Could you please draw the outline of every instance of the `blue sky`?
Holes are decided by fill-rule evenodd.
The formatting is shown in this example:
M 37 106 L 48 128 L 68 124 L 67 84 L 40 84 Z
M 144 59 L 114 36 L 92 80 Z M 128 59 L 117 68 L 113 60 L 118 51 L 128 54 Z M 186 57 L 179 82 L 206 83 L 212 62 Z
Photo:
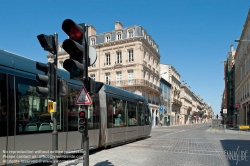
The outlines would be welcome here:
M 174 66 L 181 76 L 181 80 L 185 80 L 195 94 L 200 95 L 206 103 L 210 103 L 215 113 L 219 115 L 223 90 L 224 89 L 223 62 L 226 58 L 232 44 L 236 50 L 237 44 L 233 41 L 240 37 L 250 6 L 249 0 L 125 0 L 127 1 L 119 0 L 74 0 L 70 1 L 60 0 L 44 0 L 40 1 L 28 0 L 2 0 L 0 7 L 0 49 L 7 50 L 40 62 L 47 62 L 47 53 L 41 48 L 36 36 L 42 33 L 47 34 L 53 34 L 57 31 L 60 43 L 67 38 L 66 34 L 62 31 L 61 27 L 63 20 L 69 18 L 78 23 L 85 23 L 93 25 L 97 29 L 97 33 L 101 33 L 113 30 L 115 21 L 120 21 L 124 27 L 135 25 L 141 25 L 158 45 L 161 57 L 160 62 Z

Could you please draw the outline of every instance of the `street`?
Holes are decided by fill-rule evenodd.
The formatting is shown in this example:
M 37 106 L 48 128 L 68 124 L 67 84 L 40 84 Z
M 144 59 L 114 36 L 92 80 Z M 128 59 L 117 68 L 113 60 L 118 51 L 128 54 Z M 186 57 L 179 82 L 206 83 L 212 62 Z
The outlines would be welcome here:
M 164 127 L 154 127 L 149 138 L 112 148 L 92 151 L 90 153 L 89 160 L 90 166 L 109 166 L 113 165 L 122 166 L 161 166 L 166 165 L 183 166 L 199 166 L 210 165 L 223 166 L 221 165 L 230 166 L 236 165 L 243 166 L 250 166 L 250 132 L 229 131 L 231 130 L 223 131 L 210 129 L 210 124 L 206 124 L 200 124 Z M 77 160 L 65 161 L 59 164 L 61 166 L 77 165 L 78 166 L 82 165 L 82 159 L 75 159 Z

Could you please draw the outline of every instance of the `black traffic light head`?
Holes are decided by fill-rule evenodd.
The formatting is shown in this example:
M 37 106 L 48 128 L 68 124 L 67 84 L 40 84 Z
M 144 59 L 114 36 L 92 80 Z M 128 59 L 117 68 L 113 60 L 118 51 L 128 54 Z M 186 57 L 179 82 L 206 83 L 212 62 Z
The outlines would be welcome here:
M 85 111 L 84 110 L 80 110 L 82 111 L 79 111 L 78 116 L 78 131 L 84 134 L 86 134 L 87 128 L 87 124 L 85 115 Z
M 70 37 L 64 41 L 62 46 L 65 51 L 70 55 L 70 59 L 65 60 L 63 64 L 64 69 L 65 69 L 70 73 L 70 77 L 71 79 L 84 80 L 87 78 L 87 69 L 88 63 L 86 55 L 87 43 L 85 36 L 86 27 L 85 24 L 77 24 L 73 21 L 70 19 L 66 19 L 62 24 L 62 28 L 64 32 Z
M 55 100 L 56 91 L 55 80 L 55 73 L 56 69 L 54 64 L 50 63 L 48 63 L 46 64 L 37 62 L 36 64 L 36 68 L 39 70 L 44 72 L 46 74 L 44 75 L 38 74 L 36 75 L 36 79 L 38 82 L 38 86 L 36 87 L 36 91 L 40 94 L 41 94 L 46 97 L 52 100 Z
M 41 45 L 44 49 L 44 50 L 48 51 L 53 54 L 57 53 L 56 52 L 56 48 L 54 36 L 50 35 L 49 36 L 44 34 L 41 34 L 37 36 L 38 39 Z

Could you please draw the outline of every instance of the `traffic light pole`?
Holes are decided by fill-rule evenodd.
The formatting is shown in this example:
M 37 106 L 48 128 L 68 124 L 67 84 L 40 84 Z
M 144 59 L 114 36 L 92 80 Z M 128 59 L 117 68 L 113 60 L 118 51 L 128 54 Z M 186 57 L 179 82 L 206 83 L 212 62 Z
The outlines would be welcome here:
M 86 132 L 82 134 L 83 146 L 83 166 L 89 166 L 89 143 L 88 126 L 88 105 L 83 105 L 84 109 L 86 109 L 86 129 L 85 127 Z M 90 91 L 88 78 L 88 73 L 89 55 L 88 38 L 88 28 L 86 24 L 85 27 L 85 38 L 86 40 L 84 42 L 85 50 L 83 58 L 83 63 L 85 67 L 84 68 L 85 70 L 83 71 L 87 73 L 85 75 L 87 78 L 84 79 L 84 85 L 88 92 Z
M 58 139 L 57 122 L 56 118 L 57 104 L 57 96 L 58 92 L 57 81 L 57 69 L 58 53 L 58 48 L 57 50 L 58 44 L 58 35 L 56 32 L 54 35 L 55 48 L 56 47 L 54 55 L 55 55 L 54 61 L 55 69 L 55 79 L 54 79 L 55 81 L 54 86 L 55 84 L 55 89 L 56 93 L 55 94 L 55 98 L 54 100 L 55 104 L 54 106 L 56 111 L 53 112 L 53 124 L 52 141 L 52 150 L 54 155 L 53 160 L 53 166 L 57 166 L 58 164 L 57 158 L 58 154 L 54 152 L 58 151 Z

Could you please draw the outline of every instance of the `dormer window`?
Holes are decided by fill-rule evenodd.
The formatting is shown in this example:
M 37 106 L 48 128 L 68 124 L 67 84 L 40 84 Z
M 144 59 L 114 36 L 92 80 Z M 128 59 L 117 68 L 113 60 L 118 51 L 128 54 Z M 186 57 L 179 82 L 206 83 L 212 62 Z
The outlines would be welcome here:
M 121 40 L 122 39 L 122 35 L 119 31 L 119 33 L 117 33 L 117 40 Z
M 95 38 L 92 38 L 91 41 L 91 45 L 95 45 L 96 43 L 96 42 Z
M 130 38 L 134 37 L 132 28 L 131 30 L 128 30 L 128 38 Z
M 111 35 L 106 35 L 106 42 L 110 42 L 111 38 Z

